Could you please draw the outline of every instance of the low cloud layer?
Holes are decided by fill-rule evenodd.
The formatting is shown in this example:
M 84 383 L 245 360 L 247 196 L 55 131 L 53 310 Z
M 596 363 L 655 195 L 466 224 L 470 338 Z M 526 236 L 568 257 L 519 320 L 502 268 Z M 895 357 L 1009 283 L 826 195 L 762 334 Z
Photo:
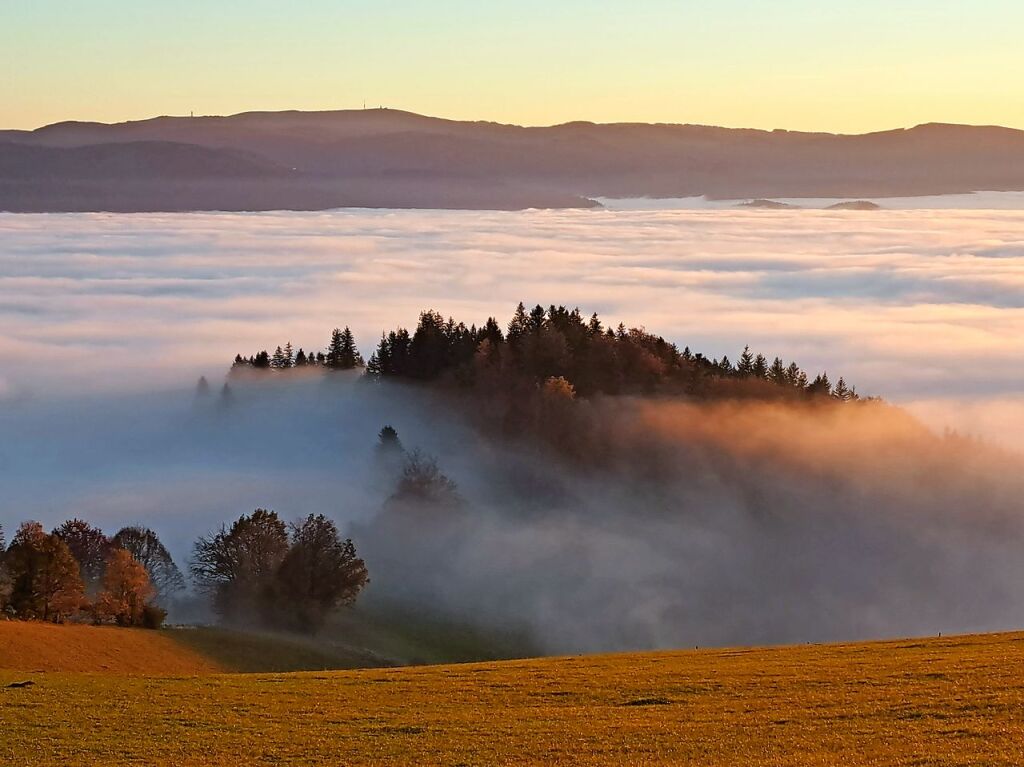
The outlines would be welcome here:
M 956 427 L 1024 445 L 1020 437 L 1001 427 L 1006 412 L 1020 414 L 1020 382 L 1024 369 L 1024 214 L 1011 211 L 937 210 L 855 212 L 726 210 L 680 211 L 530 211 L 518 213 L 347 210 L 326 213 L 77 215 L 0 215 L 0 396 L 6 400 L 63 392 L 139 390 L 187 381 L 202 372 L 217 378 L 232 355 L 290 341 L 297 346 L 322 348 L 333 326 L 349 323 L 367 353 L 385 328 L 414 323 L 419 309 L 431 307 L 471 322 L 494 314 L 504 321 L 518 300 L 569 304 L 600 312 L 608 322 L 638 324 L 712 356 L 735 355 L 744 344 L 856 382 L 860 390 L 911 405 L 940 427 L 949 419 Z
M 353 537 L 372 574 L 365 602 L 397 600 L 483 626 L 527 635 L 544 652 L 831 640 L 1011 628 L 1024 619 L 1021 497 L 1024 489 L 1021 458 L 962 439 L 938 436 L 896 409 L 868 403 L 798 407 L 755 403 L 702 405 L 615 397 L 580 405 L 574 427 L 586 435 L 586 455 L 567 456 L 537 440 L 490 437 L 469 425 L 475 404 L 438 401 L 421 388 L 357 383 L 352 375 L 311 375 L 234 381 L 229 401 L 184 390 L 93 396 L 55 404 L 39 399 L 0 411 L 0 522 L 10 534 L 19 520 L 37 518 L 49 527 L 78 515 L 112 532 L 128 523 L 156 528 L 182 565 L 195 538 L 258 507 L 274 508 L 287 520 L 325 512 Z M 458 485 L 458 508 L 389 504 L 402 466 L 376 449 L 377 430 L 393 423 L 407 449 L 424 449 Z

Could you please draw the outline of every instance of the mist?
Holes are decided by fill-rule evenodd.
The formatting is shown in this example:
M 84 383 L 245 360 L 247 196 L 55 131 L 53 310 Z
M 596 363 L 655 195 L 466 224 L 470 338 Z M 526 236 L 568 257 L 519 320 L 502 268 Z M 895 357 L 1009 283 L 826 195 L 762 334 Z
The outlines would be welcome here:
M 110 532 L 130 523 L 152 526 L 184 566 L 195 538 L 261 506 L 290 519 L 324 512 L 352 537 L 372 577 L 361 603 L 404 603 L 501 631 L 526 632 L 546 652 L 827 640 L 1009 628 L 1024 621 L 1022 529 L 1024 402 L 1020 393 L 1024 320 L 1024 221 L 1020 213 L 997 211 L 531 211 L 520 213 L 337 211 L 326 213 L 0 216 L 0 521 L 9 535 L 21 520 L 38 519 L 49 527 L 80 516 Z M 430 307 L 468 321 L 507 317 L 518 300 L 581 306 L 611 324 L 640 325 L 707 356 L 736 355 L 743 345 L 849 382 L 900 407 L 866 403 L 835 409 L 604 398 L 574 403 L 568 440 L 586 455 L 527 438 L 507 439 L 479 427 L 483 403 L 456 403 L 426 389 L 317 374 L 234 380 L 227 400 L 218 394 L 233 356 L 285 343 L 321 350 L 334 326 L 350 325 L 367 356 L 383 329 L 414 325 L 418 310 Z M 462 504 L 452 513 L 393 514 L 389 504 L 402 466 L 382 463 L 375 442 L 383 425 L 395 426 L 406 449 L 422 449 L 457 485 Z M 212 383 L 209 397 L 197 397 L 194 383 L 201 373 Z
M 195 538 L 258 507 L 275 508 L 286 520 L 321 512 L 336 520 L 366 560 L 372 581 L 360 599 L 363 604 L 401 604 L 489 629 L 525 634 L 545 653 L 850 639 L 1008 628 L 1024 621 L 1024 523 L 1018 498 L 1024 497 L 1024 465 L 1017 455 L 967 438 L 936 434 L 901 410 L 882 404 L 818 405 L 719 404 L 625 398 L 575 402 L 566 422 L 587 448 L 571 455 L 532 437 L 506 439 L 479 428 L 473 404 L 426 389 L 318 373 L 233 380 L 228 400 L 182 388 L 142 394 L 101 395 L 4 410 L 0 420 L 5 438 L 0 463 L 4 492 L 0 520 L 7 531 L 26 518 L 51 526 L 76 515 L 110 531 L 136 522 L 154 527 L 183 565 Z M 395 426 L 406 450 L 421 449 L 458 485 L 458 509 L 416 508 L 396 511 L 389 503 L 400 475 L 401 463 L 382 461 L 376 435 L 384 424 Z
M 424 307 L 477 322 L 492 314 L 505 322 L 518 300 L 563 304 L 599 312 L 608 324 L 640 325 L 709 356 L 736 355 L 744 345 L 853 382 L 862 394 L 878 394 L 917 411 L 939 432 L 948 425 L 1024 448 L 1020 430 L 998 428 L 1007 400 L 1019 399 L 1024 365 L 1019 340 L 1024 334 L 1024 220 L 1019 211 L 978 210 L 784 211 L 737 210 L 468 212 L 339 210 L 320 213 L 0 215 L 0 396 L 6 400 L 90 391 L 144 391 L 189 382 L 203 373 L 215 378 L 234 354 L 290 341 L 297 347 L 323 349 L 331 328 L 349 324 L 366 354 L 386 328 L 413 324 Z

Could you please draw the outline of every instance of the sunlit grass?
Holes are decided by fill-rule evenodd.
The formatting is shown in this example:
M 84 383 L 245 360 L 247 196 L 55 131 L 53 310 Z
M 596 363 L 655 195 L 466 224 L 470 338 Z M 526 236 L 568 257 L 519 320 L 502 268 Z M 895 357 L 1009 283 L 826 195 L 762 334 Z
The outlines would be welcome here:
M 159 678 L 39 674 L 30 689 L 0 689 L 0 763 L 48 765 L 128 763 L 210 765 L 257 763 L 356 765 L 387 764 L 621 764 L 782 765 L 1014 765 L 1024 763 L 1024 635 L 993 635 L 868 644 L 636 654 L 362 671 Z M 0 687 L 26 675 L 0 671 Z

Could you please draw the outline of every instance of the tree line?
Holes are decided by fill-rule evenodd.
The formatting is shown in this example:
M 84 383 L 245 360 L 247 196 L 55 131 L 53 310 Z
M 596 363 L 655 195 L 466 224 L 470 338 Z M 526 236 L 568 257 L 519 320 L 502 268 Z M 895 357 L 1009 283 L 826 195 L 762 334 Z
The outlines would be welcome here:
M 77 517 L 48 532 L 37 521 L 24 522 L 18 527 L 8 547 L 0 525 L 0 617 L 61 623 L 69 621 L 159 628 L 167 616 L 167 603 L 186 589 L 185 578 L 154 531 L 144 527 L 125 527 L 112 537 Z M 197 539 L 189 569 L 198 592 L 207 598 L 218 617 L 227 622 L 255 622 L 290 630 L 316 631 L 333 609 L 352 603 L 369 578 L 351 540 L 342 539 L 334 523 L 322 515 L 312 515 L 288 527 L 273 511 L 259 509 L 214 534 Z
M 60 623 L 69 620 L 89 620 L 100 623 L 158 628 L 166 617 L 165 601 L 184 588 L 184 579 L 167 550 L 153 531 L 143 527 L 125 527 L 111 538 L 81 519 L 68 520 L 48 534 L 40 523 L 33 521 L 21 523 L 7 547 L 0 526 L 0 614 L 16 618 Z
M 574 396 L 586 397 L 601 394 L 683 394 L 694 397 L 829 398 L 844 402 L 860 399 L 855 389 L 841 377 L 834 384 L 825 371 L 811 377 L 794 362 L 787 363 L 777 356 L 771 360 L 746 346 L 733 363 L 727 355 L 719 359 L 691 352 L 641 328 L 606 327 L 596 313 L 587 318 L 576 308 L 537 305 L 529 312 L 521 302 L 504 330 L 493 316 L 480 327 L 453 320 L 431 310 L 423 311 L 413 332 L 401 327 L 383 334 L 369 361 L 364 366 L 349 328 L 334 330 L 327 353 L 306 354 L 302 349 L 293 356 L 290 342 L 270 355 L 265 351 L 246 357 L 237 354 L 233 368 L 280 370 L 317 365 L 327 369 L 364 371 L 370 378 L 393 378 L 420 381 L 444 381 L 464 386 L 515 388 L 524 384 L 541 385 L 560 380 L 569 386 Z
M 350 370 L 364 367 L 364 361 L 356 345 L 353 332 L 346 326 L 344 329 L 334 329 L 326 352 L 320 351 L 306 353 L 301 347 L 295 352 L 290 341 L 283 346 L 278 345 L 272 355 L 264 350 L 248 357 L 236 355 L 233 365 L 234 369 L 281 370 L 319 366 L 327 369 Z

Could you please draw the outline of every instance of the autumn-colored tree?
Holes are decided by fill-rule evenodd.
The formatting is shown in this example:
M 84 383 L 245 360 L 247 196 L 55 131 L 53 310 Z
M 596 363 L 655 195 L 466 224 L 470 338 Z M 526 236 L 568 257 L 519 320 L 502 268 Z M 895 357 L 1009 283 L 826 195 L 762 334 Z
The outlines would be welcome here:
M 152 585 L 146 568 L 125 549 L 114 549 L 107 559 L 105 571 L 102 581 L 103 589 L 97 598 L 94 607 L 94 614 L 98 620 L 111 620 L 122 626 L 138 626 L 143 624 L 146 606 L 156 593 Z
M 111 542 L 101 530 L 80 519 L 75 518 L 65 522 L 52 533 L 63 540 L 79 564 L 80 574 L 87 590 L 93 592 L 98 588 L 102 579 L 106 561 L 111 548 Z
M 182 574 L 167 549 L 153 530 L 144 527 L 132 526 L 121 529 L 112 540 L 113 547 L 126 549 L 137 561 L 145 567 L 156 593 L 155 599 L 159 602 L 164 603 L 186 587 Z
M 20 526 L 5 557 L 11 580 L 10 604 L 16 615 L 22 618 L 61 622 L 79 611 L 85 602 L 84 587 L 77 562 L 66 544 L 58 536 L 46 533 L 38 522 L 26 522 Z

